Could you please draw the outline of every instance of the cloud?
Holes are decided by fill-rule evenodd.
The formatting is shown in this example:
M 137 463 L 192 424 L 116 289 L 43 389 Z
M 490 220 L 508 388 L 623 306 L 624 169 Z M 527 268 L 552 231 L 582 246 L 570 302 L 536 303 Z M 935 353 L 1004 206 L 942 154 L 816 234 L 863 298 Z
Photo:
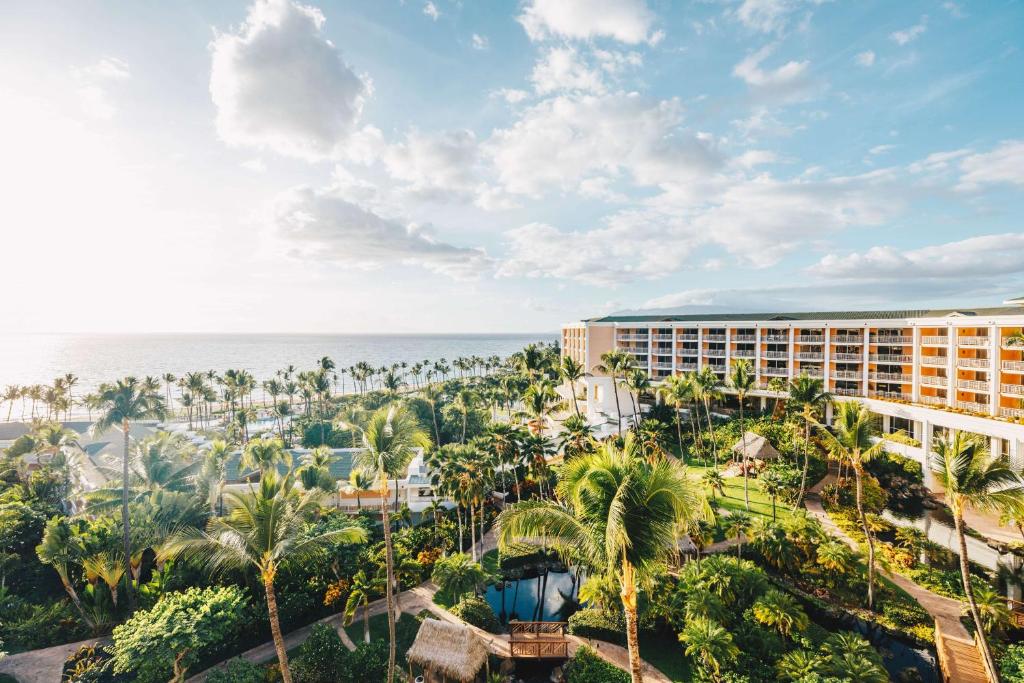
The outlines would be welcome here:
M 964 157 L 960 163 L 962 174 L 957 189 L 966 190 L 974 190 L 985 184 L 1006 184 L 1024 186 L 1024 140 L 1006 140 L 990 152 L 973 154 Z
M 474 133 L 467 130 L 459 130 L 436 133 L 423 133 L 415 128 L 406 133 L 404 141 L 386 147 L 381 151 L 380 156 L 391 177 L 403 182 L 406 189 L 424 198 L 442 198 L 455 195 L 470 197 L 480 184 L 476 168 L 479 161 L 479 145 Z
M 219 34 L 211 44 L 212 56 L 210 92 L 217 109 L 217 130 L 222 139 L 230 145 L 263 148 L 312 161 L 331 157 L 351 133 L 360 115 L 369 86 L 344 63 L 336 46 L 321 34 L 326 19 L 319 9 L 288 0 L 257 0 L 249 9 L 245 22 L 235 31 Z
M 927 30 L 927 15 L 923 15 L 919 23 L 904 29 L 892 32 L 889 36 L 891 40 L 901 46 L 904 46 L 915 40 Z
M 789 23 L 794 13 L 813 5 L 818 5 L 825 0 L 744 0 L 733 14 L 743 25 L 750 29 L 764 33 L 782 32 Z M 804 22 L 810 17 L 808 12 Z
M 264 173 L 267 168 L 262 159 L 258 158 L 254 158 L 241 163 L 243 168 L 244 168 L 255 173 Z
M 869 149 L 868 153 L 872 156 L 876 156 L 887 153 L 897 146 L 893 144 L 881 144 L 873 147 Z
M 526 100 L 531 95 L 527 91 L 519 89 L 503 88 L 492 92 L 492 96 L 496 96 L 500 97 L 510 104 L 515 104 Z
M 428 1 L 424 3 L 423 10 L 423 14 L 429 17 L 434 21 L 437 21 L 441 14 L 441 13 L 434 3 L 428 0 Z
M 473 279 L 491 268 L 490 260 L 483 250 L 455 246 L 439 240 L 425 227 L 384 218 L 328 191 L 320 191 L 307 187 L 299 187 L 288 191 L 276 198 L 272 211 L 271 224 L 275 237 L 283 242 L 290 256 L 304 260 L 319 261 L 357 269 L 373 269 L 398 266 L 417 266 L 458 280 Z
M 960 19 L 964 18 L 968 15 L 964 11 L 961 5 L 950 0 L 943 3 L 942 6 L 949 14 L 955 18 Z
M 487 50 L 489 47 L 489 39 L 485 36 L 478 34 L 472 34 L 471 43 L 473 48 L 477 50 Z
M 608 37 L 630 45 L 645 42 L 656 43 L 665 35 L 661 32 L 650 32 L 656 17 L 643 0 L 528 0 L 522 12 L 517 18 L 531 40 L 538 41 L 551 37 L 585 40 L 602 37 Z
M 115 116 L 117 109 L 110 97 L 109 88 L 114 83 L 128 80 L 131 76 L 128 63 L 113 57 L 104 57 L 96 63 L 82 67 L 76 67 L 71 70 L 80 104 L 85 114 L 95 119 L 108 120 Z
M 872 50 L 869 50 L 858 53 L 854 59 L 858 65 L 864 67 L 870 67 L 874 65 L 876 60 L 876 55 Z
M 1006 233 L 973 237 L 963 240 L 913 249 L 884 246 L 876 246 L 863 253 L 852 253 L 844 256 L 829 254 L 807 270 L 811 273 L 821 277 L 841 279 L 845 278 L 861 280 L 882 279 L 899 280 L 933 278 L 943 279 L 1000 275 L 1024 273 L 1024 233 Z
M 590 68 L 583 62 L 577 50 L 571 46 L 549 48 L 536 63 L 530 78 L 536 92 L 543 95 L 558 91 L 579 91 L 601 93 L 606 91 L 601 72 Z
M 733 75 L 740 78 L 750 86 L 763 94 L 775 96 L 792 97 L 802 94 L 809 84 L 807 72 L 810 62 L 792 60 L 774 69 L 763 69 L 761 65 L 776 49 L 777 45 L 772 43 L 748 55 L 733 68 Z

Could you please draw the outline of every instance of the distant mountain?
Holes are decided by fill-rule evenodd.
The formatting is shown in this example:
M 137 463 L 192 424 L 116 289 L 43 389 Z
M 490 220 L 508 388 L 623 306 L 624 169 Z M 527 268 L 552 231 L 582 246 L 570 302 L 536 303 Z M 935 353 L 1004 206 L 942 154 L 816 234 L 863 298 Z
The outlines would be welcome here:
M 610 314 L 614 316 L 625 315 L 646 315 L 650 316 L 669 315 L 691 315 L 733 313 L 748 313 L 765 312 L 759 307 L 749 307 L 740 309 L 734 306 L 710 305 L 688 305 L 686 306 L 659 308 L 629 309 L 620 310 Z

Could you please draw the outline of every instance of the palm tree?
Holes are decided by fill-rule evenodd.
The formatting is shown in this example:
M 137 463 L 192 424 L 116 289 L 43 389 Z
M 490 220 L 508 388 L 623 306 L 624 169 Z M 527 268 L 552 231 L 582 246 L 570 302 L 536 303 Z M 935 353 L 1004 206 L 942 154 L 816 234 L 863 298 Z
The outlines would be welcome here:
M 624 386 L 630 394 L 634 409 L 634 425 L 639 424 L 640 418 L 640 398 L 651 389 L 651 384 L 650 377 L 647 372 L 639 368 L 633 368 L 623 380 Z
M 705 366 L 700 372 L 691 374 L 690 379 L 696 400 L 700 401 L 704 406 L 714 459 L 714 468 L 718 468 L 717 445 L 710 413 L 710 403 L 720 395 L 721 381 L 715 372 L 709 367 Z
M 462 427 L 460 443 L 464 444 L 466 439 L 466 435 L 469 412 L 473 410 L 477 404 L 478 398 L 477 394 L 473 391 L 469 389 L 462 389 L 454 397 L 452 404 L 459 412 L 462 416 Z
M 257 471 L 262 474 L 274 470 L 280 463 L 290 467 L 291 458 L 280 439 L 257 438 L 246 444 L 239 462 L 239 470 Z
M 810 427 L 817 415 L 827 404 L 832 402 L 833 396 L 825 390 L 823 381 L 809 376 L 805 373 L 801 373 L 798 377 L 794 378 L 789 385 L 789 404 L 799 408 L 804 421 L 804 458 L 800 489 L 794 507 L 801 507 L 805 493 L 809 468 Z
M 843 576 L 852 564 L 854 558 L 851 549 L 844 543 L 837 541 L 828 541 L 817 546 L 816 563 L 826 570 L 826 577 L 833 577 L 837 579 Z
M 561 435 L 560 444 L 564 456 L 568 459 L 593 451 L 594 445 L 593 429 L 587 422 L 586 418 L 576 415 L 571 415 L 562 422 L 563 431 Z
M 437 585 L 439 589 L 451 597 L 453 602 L 458 602 L 465 595 L 477 591 L 487 583 L 487 577 L 481 565 L 464 553 L 457 553 L 446 558 L 441 559 L 436 562 L 430 579 Z
M 755 377 L 750 362 L 743 357 L 735 361 L 732 366 L 729 379 L 732 387 L 736 392 L 739 403 L 741 436 L 743 453 L 743 464 L 744 498 L 746 511 L 750 510 L 748 483 L 748 459 L 744 410 L 745 399 L 747 394 L 753 387 L 755 383 Z M 773 519 L 774 517 L 774 502 L 773 504 Z
M 585 372 L 583 367 L 580 363 L 570 356 L 564 356 L 559 371 L 560 376 L 568 385 L 573 398 L 573 403 L 576 414 L 580 416 L 580 411 L 576 394 L 576 383 L 584 377 Z
M 384 587 L 385 579 L 377 575 L 369 576 L 364 569 L 360 569 L 352 578 L 348 597 L 344 609 L 344 619 L 343 623 L 346 627 L 351 624 L 359 606 L 363 606 L 364 634 L 364 643 L 370 643 L 369 613 L 369 603 Z
M 724 489 L 725 481 L 720 471 L 713 469 L 707 469 L 701 478 L 702 483 L 710 489 L 714 500 L 716 492 L 724 497 Z
M 560 502 L 542 501 L 520 502 L 503 511 L 498 518 L 499 547 L 506 547 L 522 539 L 543 538 L 567 560 L 594 573 L 614 575 L 620 586 L 620 595 L 625 614 L 631 674 L 634 683 L 642 681 L 637 615 L 638 583 L 655 573 L 677 550 L 677 530 L 708 511 L 706 501 L 678 461 L 667 459 L 649 462 L 638 455 L 634 439 L 629 435 L 622 450 L 613 443 L 605 443 L 596 453 L 579 457 L 563 465 L 557 491 Z
M 657 390 L 658 395 L 668 404 L 674 408 L 675 420 L 680 457 L 683 457 L 683 444 L 682 440 L 680 411 L 693 401 L 693 387 L 689 378 L 682 375 L 672 375 L 664 380 L 663 384 Z M 693 416 L 690 412 L 691 426 L 693 428 Z M 696 441 L 696 430 L 693 435 Z
M 331 543 L 358 543 L 366 540 L 366 531 L 353 523 L 330 531 L 310 533 L 308 519 L 318 509 L 321 494 L 317 491 L 298 493 L 295 489 L 295 480 L 291 472 L 281 478 L 272 472 L 265 472 L 258 488 L 248 493 L 229 492 L 224 495 L 230 500 L 230 511 L 226 517 L 210 519 L 205 530 L 189 528 L 177 532 L 169 542 L 167 554 L 171 557 L 181 555 L 192 559 L 216 572 L 228 570 L 252 568 L 258 571 L 265 590 L 271 629 L 283 680 L 287 683 L 292 681 L 284 640 L 281 632 L 274 583 L 281 564 L 286 561 L 301 562 L 317 556 Z
M 375 482 L 372 474 L 357 468 L 351 471 L 347 490 L 349 493 L 354 492 L 357 498 L 357 509 L 361 510 L 361 492 L 371 490 Z
M 0 403 L 4 402 L 8 402 L 8 408 L 6 420 L 8 422 L 10 421 L 12 409 L 15 401 L 22 397 L 22 389 L 17 385 L 7 385 L 1 395 L 0 393 Z
M 437 403 L 443 397 L 444 393 L 442 389 L 432 384 L 428 384 L 423 391 L 423 398 L 427 401 L 430 406 L 432 420 L 433 424 L 435 441 L 435 446 L 439 448 L 442 444 L 439 429 L 437 417 Z
M 845 462 L 851 466 L 855 474 L 856 486 L 856 505 L 863 532 L 867 541 L 868 549 L 868 608 L 873 610 L 874 600 L 874 578 L 875 568 L 874 539 L 865 514 L 863 503 L 863 480 L 865 464 L 884 450 L 884 443 L 881 439 L 875 442 L 876 432 L 875 424 L 867 407 L 855 401 L 838 403 L 833 423 L 834 435 L 817 422 L 813 423 L 819 428 L 819 432 L 833 458 Z
M 33 450 L 41 456 L 45 456 L 45 460 L 41 457 L 40 462 L 52 462 L 59 456 L 66 456 L 68 449 L 80 446 L 76 431 L 62 427 L 60 423 L 47 423 L 40 426 L 33 432 L 32 437 L 35 443 Z
M 775 628 L 781 636 L 788 636 L 794 631 L 800 632 L 806 629 L 809 623 L 807 615 L 792 596 L 777 589 L 770 589 L 760 596 L 752 606 L 752 612 L 756 621 L 766 626 Z
M 633 355 L 620 350 L 611 350 L 601 354 L 601 363 L 595 367 L 595 371 L 610 375 L 612 382 L 612 391 L 614 395 L 618 425 L 618 432 L 622 432 L 622 419 L 618 393 L 618 387 L 620 380 L 634 365 Z
M 762 490 L 770 496 L 772 504 L 772 520 L 776 521 L 776 506 L 777 498 L 785 489 L 784 482 L 778 471 L 773 469 L 767 469 L 761 476 Z
M 166 416 L 166 407 L 161 397 L 153 391 L 144 390 L 137 379 L 133 377 L 127 377 L 112 384 L 102 384 L 98 391 L 101 414 L 92 428 L 94 434 L 100 434 L 115 426 L 119 426 L 123 434 L 122 487 L 122 514 L 124 561 L 126 574 L 131 572 L 130 562 L 132 553 L 128 504 L 130 444 L 130 426 L 132 421 L 151 418 L 162 419 Z M 129 609 L 134 610 L 135 600 L 133 591 L 129 587 L 128 596 Z
M 742 558 L 742 551 L 743 539 L 749 532 L 751 524 L 751 520 L 750 515 L 742 511 L 732 511 L 729 515 L 725 516 L 722 522 L 723 532 L 727 538 L 735 538 L 737 541 L 737 557 Z
M 387 681 L 394 680 L 396 651 L 394 582 L 395 578 L 394 559 L 389 515 L 388 478 L 395 478 L 397 495 L 397 478 L 405 472 L 416 447 L 429 447 L 429 437 L 419 426 L 414 415 L 401 406 L 392 405 L 378 409 L 370 418 L 362 431 L 365 450 L 357 456 L 357 467 L 374 474 L 379 486 L 387 572 L 386 596 L 390 644 Z
M 957 431 L 950 439 L 937 441 L 931 456 L 930 468 L 945 492 L 944 498 L 954 518 L 954 525 L 958 535 L 961 576 L 971 615 L 976 627 L 979 646 L 991 672 L 996 670 L 985 632 L 984 624 L 970 579 L 969 563 L 963 517 L 965 510 L 969 508 L 997 513 L 1024 510 L 1024 484 L 1005 458 L 991 458 L 983 440 L 973 435 Z
M 80 598 L 69 577 L 69 566 L 80 562 L 85 549 L 83 540 L 72 528 L 67 518 L 54 516 L 46 524 L 41 543 L 35 549 L 41 563 L 50 565 L 57 571 L 63 587 L 82 616 L 91 627 L 95 626 L 83 608 Z
M 553 385 L 548 381 L 544 380 L 530 385 L 524 393 L 522 399 L 525 413 L 531 418 L 529 424 L 533 432 L 543 436 L 549 415 L 563 409 L 564 405 Z
M 821 675 L 823 666 L 820 657 L 810 651 L 797 649 L 786 653 L 778 660 L 776 665 L 780 680 L 790 681 L 815 680 Z
M 711 674 L 713 680 L 719 680 L 722 663 L 734 660 L 739 656 L 740 650 L 733 642 L 732 634 L 718 623 L 705 617 L 697 616 L 688 620 L 683 630 L 679 635 L 679 640 L 685 644 L 685 654 L 696 658 L 706 672 Z

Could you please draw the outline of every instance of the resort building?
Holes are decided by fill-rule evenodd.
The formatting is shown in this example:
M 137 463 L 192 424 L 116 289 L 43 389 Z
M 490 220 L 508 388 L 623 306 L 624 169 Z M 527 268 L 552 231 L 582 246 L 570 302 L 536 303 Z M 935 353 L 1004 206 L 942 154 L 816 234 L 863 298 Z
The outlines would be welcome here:
M 645 369 L 656 383 L 670 376 L 711 369 L 724 381 L 723 391 L 728 394 L 727 371 L 736 359 L 748 359 L 756 374 L 756 390 L 749 395 L 763 407 L 793 379 L 803 373 L 820 379 L 837 400 L 860 400 L 879 416 L 882 433 L 902 432 L 921 443 L 920 447 L 893 444 L 894 449 L 923 462 L 933 438 L 951 430 L 963 430 L 989 437 L 993 453 L 1007 455 L 1017 468 L 1024 466 L 1024 343 L 1018 339 L 1024 329 L 1024 300 L 1008 300 L 1002 307 L 926 310 L 679 315 L 617 315 L 585 320 L 562 327 L 562 353 L 582 363 L 588 373 L 585 379 L 588 418 L 597 425 L 615 420 L 615 390 L 611 378 L 597 370 L 603 353 L 617 348 L 632 355 L 637 367 Z M 631 412 L 629 398 L 619 389 L 623 415 Z

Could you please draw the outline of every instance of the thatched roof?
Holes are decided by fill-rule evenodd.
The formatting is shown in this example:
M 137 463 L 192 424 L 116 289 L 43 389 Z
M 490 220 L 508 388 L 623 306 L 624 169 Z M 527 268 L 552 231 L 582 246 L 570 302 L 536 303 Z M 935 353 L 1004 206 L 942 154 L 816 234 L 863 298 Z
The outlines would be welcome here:
M 765 460 L 778 457 L 779 453 L 768 441 L 765 437 L 749 431 L 745 433 L 746 449 L 746 457 L 750 459 L 758 459 Z M 741 457 L 744 455 L 744 438 L 740 438 L 735 444 L 732 449 L 735 454 Z
M 480 669 L 485 665 L 488 655 L 487 647 L 474 632 L 466 626 L 428 618 L 423 621 L 413 644 L 406 653 L 407 661 L 430 671 L 442 674 L 447 678 L 466 683 L 473 681 Z

